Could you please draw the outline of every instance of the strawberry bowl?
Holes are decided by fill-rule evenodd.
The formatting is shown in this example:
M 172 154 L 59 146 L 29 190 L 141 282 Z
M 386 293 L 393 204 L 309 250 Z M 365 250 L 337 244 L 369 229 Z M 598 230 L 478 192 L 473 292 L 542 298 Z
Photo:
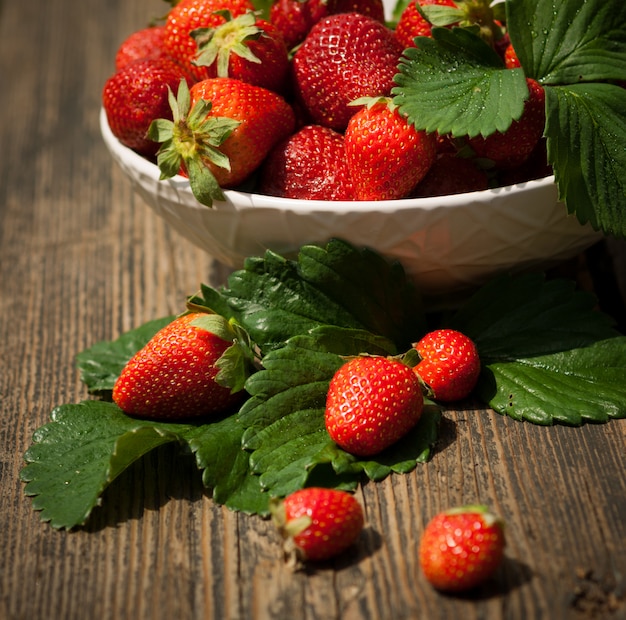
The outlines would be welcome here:
M 226 200 L 214 203 L 212 209 L 200 204 L 193 195 L 188 180 L 180 175 L 161 181 L 158 167 L 119 142 L 110 131 L 105 113 L 101 110 L 100 125 L 105 145 L 136 191 L 150 207 L 180 234 L 227 266 L 239 269 L 246 257 L 262 255 L 267 248 L 286 256 L 294 256 L 302 245 L 325 242 L 331 238 L 340 238 L 357 246 L 372 248 L 388 258 L 398 260 L 426 298 L 444 299 L 475 288 L 497 274 L 539 268 L 543 269 L 575 256 L 602 237 L 588 225 L 582 226 L 559 200 L 553 176 L 520 184 L 456 195 L 373 202 L 342 202 L 293 200 L 231 190 L 225 191 Z

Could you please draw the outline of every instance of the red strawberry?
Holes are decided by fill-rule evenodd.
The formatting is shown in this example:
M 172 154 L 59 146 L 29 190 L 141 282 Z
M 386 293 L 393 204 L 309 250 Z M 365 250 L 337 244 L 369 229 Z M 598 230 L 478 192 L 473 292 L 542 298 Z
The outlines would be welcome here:
M 262 168 L 259 192 L 263 194 L 303 200 L 354 200 L 354 189 L 346 161 L 343 135 L 329 128 L 318 125 L 307 125 L 278 145 L 271 151 Z
M 173 176 L 183 169 L 189 177 L 192 190 L 199 201 L 211 207 L 212 199 L 223 199 L 222 187 L 234 187 L 246 179 L 262 162 L 274 145 L 292 133 L 295 123 L 293 110 L 280 95 L 272 91 L 231 78 L 213 78 L 196 83 L 189 94 L 183 82 L 176 101 L 172 100 L 175 122 L 160 121 L 151 124 L 150 137 L 164 143 L 158 154 L 158 161 L 164 179 Z
M 355 542 L 363 529 L 364 517 L 361 506 L 354 496 L 344 491 L 315 487 L 310 487 L 294 492 L 283 500 L 273 500 L 270 506 L 273 520 L 285 540 L 285 552 L 292 561 L 316 561 L 329 559 L 343 552 Z
M 419 555 L 420 565 L 428 581 L 437 589 L 448 592 L 462 592 L 480 585 L 492 576 L 503 561 L 505 544 L 504 523 L 498 518 L 489 512 L 485 506 L 463 506 L 437 514 L 427 525 L 420 540 Z
M 163 45 L 170 56 L 182 65 L 192 77 L 196 81 L 212 77 L 206 67 L 199 67 L 194 63 L 198 53 L 197 43 L 192 36 L 192 32 L 200 28 L 213 28 L 225 22 L 225 17 L 219 12 L 227 10 L 235 17 L 255 8 L 249 0 L 179 0 L 169 12 L 165 24 L 165 33 Z
M 422 415 L 423 397 L 420 383 L 413 371 L 400 361 L 378 356 L 364 356 L 353 358 L 340 367 L 331 380 L 327 396 L 325 415 L 325 426 L 332 440 L 347 452 L 360 456 L 369 456 L 377 454 L 397 441 L 416 425 Z
M 316 123 L 341 131 L 345 129 L 356 108 L 349 105 L 353 100 L 366 96 L 388 96 L 394 84 L 393 78 L 397 71 L 397 65 L 403 50 L 390 29 L 373 18 L 355 13 L 343 13 L 324 18 L 315 25 L 294 56 L 293 65 L 297 93 Z
M 329 1 L 331 14 L 346 13 L 359 13 L 370 17 L 382 23 L 385 21 L 385 15 L 384 4 L 382 0 L 333 0 Z
M 270 21 L 276 25 L 283 35 L 288 48 L 292 48 L 304 40 L 313 26 L 324 17 L 332 14 L 354 12 L 370 16 L 380 22 L 384 22 L 384 5 L 382 0 L 275 0 L 270 9 Z
M 330 14 L 329 3 L 325 0 L 275 0 L 270 9 L 270 20 L 282 34 L 288 49 L 292 48 L 303 41 L 315 23 Z
M 348 166 L 354 184 L 356 195 L 359 200 L 386 200 L 406 197 L 418 182 L 422 180 L 435 160 L 436 140 L 434 135 L 418 130 L 403 117 L 389 99 L 371 100 L 351 117 L 345 132 L 345 147 Z
M 168 87 L 177 89 L 180 81 L 184 76 L 181 66 L 165 58 L 137 60 L 113 74 L 105 83 L 102 95 L 103 106 L 112 132 L 124 145 L 146 156 L 154 156 L 159 145 L 145 135 L 152 121 L 159 118 L 172 118 L 172 112 L 168 100 Z
M 163 25 L 143 28 L 132 33 L 122 42 L 118 49 L 115 58 L 115 65 L 117 72 L 132 61 L 159 58 L 166 55 L 163 45 L 164 35 L 165 31 Z
M 395 36 L 404 48 L 413 47 L 415 46 L 414 38 L 420 36 L 431 37 L 432 25 L 421 15 L 416 6 L 417 3 L 421 6 L 428 5 L 441 5 L 456 8 L 456 3 L 452 0 L 417 0 L 409 3 L 403 11 L 397 24 L 395 31 Z
M 433 164 L 424 178 L 416 187 L 411 196 L 421 197 L 449 195 L 484 190 L 489 188 L 489 178 L 485 171 L 478 167 L 474 161 L 457 155 L 453 153 L 442 153 Z
M 113 401 L 127 414 L 144 418 L 161 419 L 180 419 L 207 415 L 223 411 L 240 400 L 241 394 L 217 383 L 216 379 L 219 369 L 216 364 L 221 356 L 232 344 L 233 334 L 229 331 L 228 324 L 220 316 L 195 313 L 180 316 L 161 330 L 139 351 L 128 362 L 116 382 L 113 391 Z
M 414 346 L 422 360 L 414 368 L 415 372 L 426 386 L 430 394 L 437 400 L 448 402 L 459 400 L 467 397 L 475 387 L 481 370 L 480 358 L 476 346 L 470 338 L 458 331 L 450 329 L 438 329 L 427 334 L 418 342 Z
M 505 49 L 504 56 L 505 66 L 510 69 L 521 67 L 521 64 L 513 46 L 510 42 Z
M 192 34 L 198 45 L 198 55 L 194 64 L 206 67 L 210 77 L 231 77 L 272 90 L 282 91 L 289 67 L 288 52 L 281 34 L 273 24 L 258 18 L 254 12 L 250 11 L 234 18 L 228 11 L 224 13 L 226 22 L 213 28 L 203 28 L 195 30 Z
M 517 121 L 513 121 L 510 127 L 505 132 L 496 132 L 486 137 L 478 136 L 467 140 L 478 157 L 492 160 L 498 169 L 513 168 L 520 165 L 526 161 L 542 137 L 545 125 L 545 92 L 542 86 L 533 79 L 527 78 L 527 83 L 529 90 L 529 97 L 526 101 L 522 115 Z

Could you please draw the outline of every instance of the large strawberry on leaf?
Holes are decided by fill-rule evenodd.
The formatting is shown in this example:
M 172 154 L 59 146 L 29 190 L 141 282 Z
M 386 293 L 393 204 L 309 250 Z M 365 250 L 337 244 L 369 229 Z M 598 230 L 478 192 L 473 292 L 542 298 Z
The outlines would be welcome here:
M 233 187 L 245 180 L 261 163 L 274 145 L 292 133 L 295 125 L 294 112 L 288 103 L 279 95 L 272 91 L 231 78 L 213 78 L 196 83 L 189 92 L 185 83 L 180 84 L 177 97 L 170 93 L 170 101 L 174 114 L 173 122 L 161 119 L 151 124 L 149 134 L 153 140 L 163 143 L 157 156 L 162 178 L 169 178 L 181 172 L 189 176 L 191 189 L 199 202 L 211 207 L 213 200 L 224 200 L 222 187 Z
M 220 364 L 226 351 L 234 346 L 235 333 L 226 320 L 219 316 L 200 313 L 192 313 L 181 316 L 162 329 L 139 351 L 131 358 L 116 381 L 113 391 L 113 401 L 126 413 L 134 416 L 155 419 L 182 419 L 218 413 L 240 401 L 242 392 L 236 386 L 222 385 L 219 380 Z

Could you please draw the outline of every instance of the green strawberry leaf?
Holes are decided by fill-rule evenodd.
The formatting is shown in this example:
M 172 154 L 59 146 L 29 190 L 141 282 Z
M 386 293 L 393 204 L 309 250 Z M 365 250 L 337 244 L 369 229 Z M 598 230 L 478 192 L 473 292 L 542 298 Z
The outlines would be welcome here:
M 87 387 L 90 393 L 110 391 L 114 388 L 115 381 L 130 358 L 140 349 L 162 328 L 171 322 L 176 316 L 170 316 L 149 321 L 137 328 L 124 333 L 117 340 L 99 342 L 76 355 L 77 366 L 79 370 L 81 379 Z
M 593 295 L 576 290 L 573 283 L 563 280 L 548 281 L 538 274 L 516 277 L 502 277 L 481 289 L 451 320 L 451 326 L 464 332 L 476 342 L 484 366 L 475 393 L 498 413 L 540 424 L 560 423 L 578 425 L 586 421 L 606 421 L 610 418 L 626 417 L 626 402 L 624 398 L 624 378 L 626 374 L 626 340 L 616 332 L 607 316 L 594 309 L 596 301 Z M 499 304 L 492 303 L 497 297 Z
M 252 475 L 248 453 L 242 449 L 242 437 L 244 428 L 235 415 L 217 421 L 199 426 L 185 436 L 201 470 L 203 483 L 213 494 L 213 500 L 217 503 L 250 514 L 268 514 L 268 494 L 263 492 L 258 476 Z
M 575 84 L 546 89 L 547 107 L 548 112 L 546 129 L 548 156 L 553 165 L 560 195 L 565 198 L 568 211 L 575 214 L 582 223 L 589 222 L 593 227 L 618 236 L 626 236 L 626 173 L 626 150 L 623 145 L 626 134 L 626 88 L 608 84 Z
M 433 28 L 432 38 L 418 37 L 418 47 L 405 49 L 395 79 L 397 85 L 392 91 L 394 102 L 413 124 L 419 129 L 442 134 L 451 134 L 456 137 L 465 136 L 488 135 L 496 131 L 505 131 L 513 121 L 521 116 L 528 90 L 522 69 L 508 70 L 494 49 L 468 28 Z
M 389 263 L 378 254 L 367 249 L 358 249 L 343 241 L 332 240 L 324 247 L 309 245 L 302 247 L 297 260 L 288 259 L 268 250 L 263 257 L 247 259 L 243 269 L 237 271 L 229 277 L 227 286 L 219 290 L 203 285 L 199 294 L 188 300 L 191 307 L 204 308 L 235 320 L 264 352 L 280 346 L 292 336 L 305 333 L 319 326 L 327 325 L 366 330 L 390 339 L 401 349 L 424 332 L 425 320 L 421 302 L 399 263 Z
M 33 443 L 24 456 L 26 464 L 21 473 L 21 479 L 26 482 L 25 493 L 33 498 L 33 509 L 41 511 L 41 520 L 50 522 L 54 528 L 70 528 L 83 524 L 96 506 L 103 491 L 121 472 L 147 453 L 164 444 L 181 441 L 181 433 L 189 428 L 184 425 L 168 424 L 147 424 L 129 417 L 113 404 L 97 401 L 85 401 L 76 405 L 64 405 L 56 408 L 52 413 L 52 421 L 36 431 L 33 437 Z
M 600 82 L 614 80 L 626 80 L 626 4 L 621 0 L 554 0 L 548 3 L 543 0 L 506 0 L 507 23 L 509 34 L 517 55 L 527 75 L 540 81 L 545 85 L 575 84 L 581 82 Z

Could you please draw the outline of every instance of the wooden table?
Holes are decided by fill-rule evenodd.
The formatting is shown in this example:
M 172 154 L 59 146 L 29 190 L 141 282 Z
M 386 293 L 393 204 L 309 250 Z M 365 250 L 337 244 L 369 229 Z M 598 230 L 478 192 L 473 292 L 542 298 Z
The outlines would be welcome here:
M 203 282 L 220 284 L 225 274 L 206 254 L 182 241 L 137 198 L 106 152 L 98 132 L 100 89 L 112 70 L 115 48 L 127 34 L 166 10 L 159 0 L 120 2 L 53 0 L 47 2 L 4 2 L 0 7 L 0 146 L 0 310 L 0 619 L 7 620 L 275 618 L 280 619 L 367 619 L 626 618 L 626 421 L 616 421 L 603 425 L 540 427 L 517 422 L 489 411 L 471 408 L 446 412 L 441 445 L 430 462 L 409 473 L 366 485 L 356 493 L 366 510 L 367 528 L 356 549 L 335 562 L 294 574 L 284 565 L 277 536 L 270 521 L 229 511 L 211 502 L 194 470 L 171 468 L 167 450 L 145 458 L 112 486 L 84 529 L 60 532 L 39 521 L 18 477 L 34 430 L 48 421 L 53 406 L 89 398 L 75 367 L 75 354 L 101 340 L 110 339 L 148 320 L 180 311 L 182 301 Z M 429 587 L 418 569 L 416 548 L 425 520 L 450 504 L 485 501 L 508 521 L 507 561 L 494 582 L 467 597 L 442 596 Z

